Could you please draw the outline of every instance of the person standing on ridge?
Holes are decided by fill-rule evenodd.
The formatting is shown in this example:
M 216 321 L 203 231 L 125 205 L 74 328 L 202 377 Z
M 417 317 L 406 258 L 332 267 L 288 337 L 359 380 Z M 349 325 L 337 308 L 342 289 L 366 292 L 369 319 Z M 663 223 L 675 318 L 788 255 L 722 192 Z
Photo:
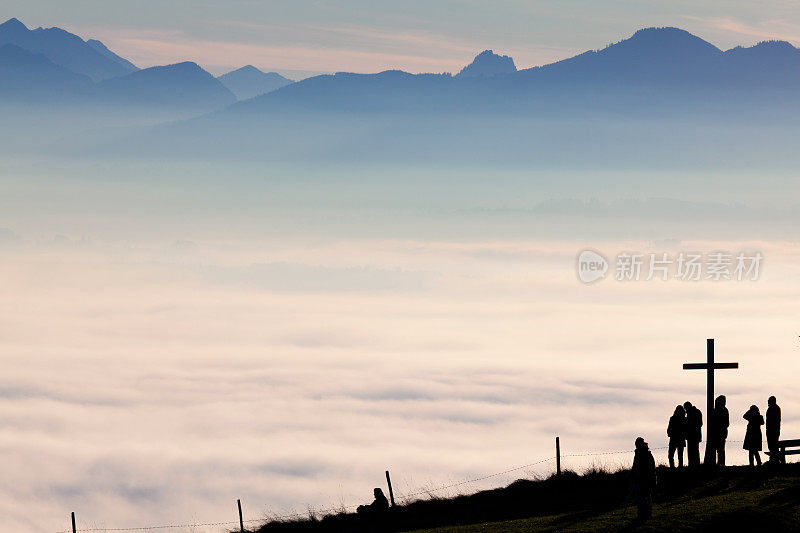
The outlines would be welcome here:
M 768 400 L 768 408 L 766 412 L 766 435 L 768 447 L 770 454 L 769 462 L 774 463 L 785 463 L 785 458 L 780 452 L 778 442 L 780 438 L 781 422 L 781 410 L 777 403 L 775 396 L 770 396 Z
M 726 398 L 723 394 L 715 399 L 715 405 L 712 420 L 712 439 L 714 439 L 713 445 L 717 456 L 717 464 L 721 466 L 725 466 L 725 445 L 728 434 L 728 429 L 730 424 L 729 417 L 729 412 L 726 406 Z
M 669 445 L 668 454 L 670 469 L 675 467 L 674 455 L 677 450 L 678 458 L 678 466 L 683 468 L 683 455 L 686 444 L 687 424 L 685 408 L 679 404 L 675 409 L 674 414 L 670 417 L 667 432 L 669 439 Z
M 637 517 L 639 521 L 644 521 L 652 517 L 652 494 L 656 484 L 656 474 L 655 461 L 646 441 L 642 437 L 638 437 L 635 441 L 635 453 L 634 460 L 631 471 L 631 481 L 633 493 L 636 499 L 638 511 Z
M 764 419 L 756 405 L 752 405 L 743 417 L 748 422 L 743 448 L 749 451 L 749 462 L 750 466 L 754 466 L 754 459 L 759 467 L 761 464 L 760 452 L 762 449 L 762 435 L 761 426 L 764 425 Z
M 699 444 L 702 440 L 702 413 L 688 401 L 683 404 L 687 417 L 687 454 L 688 466 L 693 467 L 700 466 L 700 461 Z

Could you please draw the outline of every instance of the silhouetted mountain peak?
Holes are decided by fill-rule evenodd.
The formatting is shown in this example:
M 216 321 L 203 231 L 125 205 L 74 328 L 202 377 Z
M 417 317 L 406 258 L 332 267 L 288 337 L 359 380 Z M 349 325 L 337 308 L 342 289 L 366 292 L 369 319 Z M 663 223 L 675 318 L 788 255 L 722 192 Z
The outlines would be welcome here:
M 29 29 L 18 19 L 12 17 L 5 22 L 0 25 L 0 29 L 7 30 L 20 29 L 25 30 Z
M 141 103 L 211 110 L 221 108 L 234 102 L 235 97 L 222 83 L 194 62 L 188 61 L 169 65 L 152 67 L 136 71 L 125 76 L 105 80 L 97 85 L 102 97 L 108 100 L 130 103 Z
M 223 85 L 236 95 L 237 99 L 242 100 L 249 99 L 259 95 L 267 93 L 293 83 L 293 81 L 282 76 L 275 72 L 264 72 L 252 65 L 247 65 L 225 74 L 217 78 Z
M 476 56 L 472 62 L 461 70 L 457 75 L 461 77 L 492 76 L 499 74 L 510 74 L 518 71 L 511 56 L 503 56 L 496 54 L 491 50 L 485 50 Z
M 162 70 L 163 71 L 186 72 L 197 72 L 201 71 L 205 72 L 196 62 L 190 61 L 186 61 L 177 63 L 163 66 L 159 67 L 154 67 Z
M 191 61 L 177 63 L 168 65 L 151 67 L 134 72 L 126 76 L 105 80 L 102 84 L 111 85 L 125 85 L 134 80 L 141 81 L 147 80 L 147 84 L 158 80 L 165 82 L 172 80 L 180 81 L 182 83 L 194 83 L 211 81 L 215 85 L 219 85 L 217 81 L 211 74 L 206 71 L 196 63 Z M 220 84 L 219 88 L 225 90 Z
M 739 53 L 764 54 L 794 54 L 799 51 L 790 43 L 786 41 L 774 40 L 769 41 L 762 41 L 751 47 L 746 47 L 738 46 L 727 51 L 726 53 L 738 54 Z
M 638 30 L 630 38 L 610 46 L 606 50 L 617 48 L 635 49 L 645 53 L 656 54 L 666 52 L 675 57 L 697 54 L 710 55 L 722 53 L 717 47 L 683 29 L 672 27 L 651 27 Z
M 29 30 L 22 22 L 15 18 L 11 18 L 0 25 L 0 39 L 4 42 L 11 42 L 20 38 L 27 34 Z
M 763 48 L 778 49 L 793 50 L 791 51 L 797 50 L 792 44 L 787 41 L 779 40 L 771 40 L 767 41 L 762 41 L 756 44 L 754 48 Z
M 749 70 L 752 75 L 756 75 L 764 81 L 772 77 L 768 72 L 776 73 L 796 71 L 800 68 L 800 51 L 788 42 L 784 41 L 763 41 L 751 47 L 744 47 L 738 46 L 725 52 L 724 56 L 737 68 Z
M 46 28 L 40 27 L 30 31 L 19 19 L 13 18 L 0 25 L 0 44 L 10 43 L 32 52 L 42 54 L 56 64 L 68 68 L 74 72 L 87 75 L 96 81 L 126 74 L 136 69 L 133 65 L 112 53 L 102 45 L 102 49 L 86 42 L 80 37 L 60 28 Z
M 709 67 L 724 55 L 721 50 L 704 40 L 682 29 L 670 27 L 651 27 L 636 31 L 630 38 L 617 42 L 599 50 L 594 50 L 551 64 L 525 70 L 526 74 L 535 75 L 539 72 L 557 73 L 570 79 L 597 80 L 604 79 L 614 82 L 624 79 L 632 79 L 668 82 L 673 83 L 678 79 L 692 78 L 707 72 Z

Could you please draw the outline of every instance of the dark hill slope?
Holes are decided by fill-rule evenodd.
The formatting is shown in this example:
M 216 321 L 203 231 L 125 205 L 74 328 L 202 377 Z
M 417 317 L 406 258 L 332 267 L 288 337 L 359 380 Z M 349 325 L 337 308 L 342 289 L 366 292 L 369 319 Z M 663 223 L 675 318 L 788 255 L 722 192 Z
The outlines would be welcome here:
M 779 533 L 800 530 L 800 465 L 789 465 L 782 469 L 731 467 L 716 472 L 658 469 L 659 486 L 656 492 L 653 520 L 638 526 L 633 520 L 637 513 L 632 502 L 623 516 L 629 483 L 627 471 L 612 473 L 595 472 L 579 476 L 570 473 L 540 481 L 517 481 L 507 487 L 454 498 L 419 501 L 393 509 L 384 519 L 370 519 L 351 514 L 330 515 L 319 519 L 269 523 L 255 530 L 259 533 L 308 532 L 379 532 L 383 531 L 472 532 L 557 532 L 564 531 L 603 532 L 640 531 L 662 532 L 701 531 L 705 532 L 764 531 Z

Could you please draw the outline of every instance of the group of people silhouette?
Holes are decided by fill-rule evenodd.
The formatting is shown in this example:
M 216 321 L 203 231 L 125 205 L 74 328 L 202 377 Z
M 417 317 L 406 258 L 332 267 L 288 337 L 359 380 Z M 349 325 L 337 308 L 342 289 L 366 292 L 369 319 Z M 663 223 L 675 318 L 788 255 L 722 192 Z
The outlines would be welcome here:
M 683 467 L 683 451 L 687 449 L 688 467 L 696 467 L 701 465 L 699 449 L 702 438 L 703 417 L 700 410 L 688 401 L 677 406 L 669 420 L 667 434 L 669 438 L 668 457 L 670 468 L 675 468 L 675 459 L 676 451 L 678 467 Z M 771 462 L 784 463 L 785 458 L 779 447 L 781 424 L 781 410 L 774 395 L 768 398 L 767 418 L 761 415 L 758 405 L 751 405 L 743 417 L 748 423 L 742 447 L 749 452 L 749 462 L 751 466 L 763 464 L 760 455 L 763 444 L 762 426 L 766 425 L 767 443 Z M 656 485 L 656 465 L 648 444 L 641 436 L 635 440 L 635 454 L 631 474 L 631 492 L 636 500 L 639 520 L 648 520 L 652 514 L 652 495 Z M 725 449 L 730 423 L 729 412 L 726 405 L 726 397 L 722 395 L 715 399 L 709 434 L 709 440 L 706 444 L 706 464 L 725 466 Z
M 699 409 L 687 401 L 682 405 L 677 406 L 669 420 L 667 434 L 669 438 L 668 457 L 670 467 L 675 468 L 675 456 L 677 451 L 678 466 L 683 467 L 683 450 L 687 449 L 688 467 L 700 466 L 699 446 L 702 439 L 703 416 Z M 768 407 L 766 413 L 766 422 L 757 405 L 752 405 L 742 417 L 748 422 L 742 448 L 749 451 L 749 462 L 751 466 L 762 464 L 760 453 L 763 445 L 763 435 L 761 427 L 766 424 L 767 445 L 770 452 L 770 461 L 785 462 L 778 448 L 781 424 L 781 410 L 774 396 L 768 398 Z M 715 401 L 709 434 L 709 440 L 706 444 L 706 461 L 723 467 L 726 461 L 725 450 L 730 422 L 725 395 L 719 395 Z

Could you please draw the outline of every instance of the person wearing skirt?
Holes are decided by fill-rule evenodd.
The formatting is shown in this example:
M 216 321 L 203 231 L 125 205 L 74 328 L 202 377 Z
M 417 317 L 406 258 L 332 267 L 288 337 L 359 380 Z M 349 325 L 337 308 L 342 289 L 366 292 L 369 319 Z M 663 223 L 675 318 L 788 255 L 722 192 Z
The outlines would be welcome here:
M 750 466 L 754 466 L 754 460 L 760 467 L 761 461 L 759 452 L 762 450 L 762 439 L 763 439 L 761 427 L 764 423 L 764 419 L 756 405 L 752 405 L 748 411 L 744 414 L 743 418 L 748 421 L 743 447 L 744 449 L 749 451 L 749 460 Z

